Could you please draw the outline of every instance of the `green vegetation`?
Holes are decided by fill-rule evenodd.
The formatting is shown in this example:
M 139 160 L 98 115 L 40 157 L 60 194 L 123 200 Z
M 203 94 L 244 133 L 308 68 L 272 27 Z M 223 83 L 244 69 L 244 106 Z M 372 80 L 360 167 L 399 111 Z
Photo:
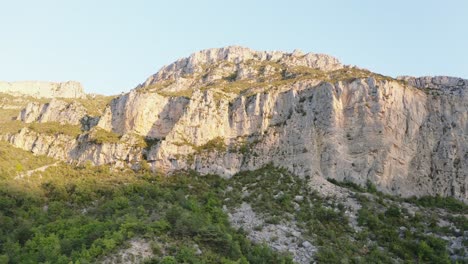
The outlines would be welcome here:
M 156 92 L 168 87 L 173 84 L 174 84 L 174 82 L 173 80 L 170 80 L 166 81 L 155 83 L 149 85 L 138 89 L 137 91 L 141 93 L 147 93 Z
M 161 96 L 170 97 L 180 97 L 191 98 L 191 97 L 193 93 L 193 89 L 185 89 L 187 90 L 175 91 L 158 91 L 157 93 L 161 95 Z
M 106 107 L 116 96 L 91 95 L 88 95 L 87 98 L 69 99 L 63 98 L 65 99 L 59 99 L 65 101 L 69 103 L 73 102 L 77 102 L 84 106 L 86 110 L 88 115 L 93 116 L 101 116 L 104 111 Z
M 95 167 L 88 165 L 77 167 L 61 164 L 23 179 L 12 179 L 19 174 L 55 162 L 51 159 L 17 149 L 0 141 L 0 263 L 97 263 L 118 251 L 132 238 L 143 238 L 151 243 L 154 256 L 148 263 L 292 263 L 291 257 L 275 252 L 266 246 L 253 244 L 246 238 L 247 232 L 230 227 L 223 205 L 235 210 L 242 202 L 249 203 L 255 212 L 265 218 L 265 224 L 286 224 L 293 221 L 301 230 L 302 236 L 319 248 L 314 260 L 320 263 L 451 263 L 446 241 L 440 236 L 460 236 L 460 232 L 468 229 L 468 220 L 463 214 L 468 212 L 467 205 L 452 198 L 430 197 L 404 199 L 383 194 L 370 182 L 363 186 L 350 182 L 328 181 L 355 192 L 355 198 L 362 207 L 357 212 L 357 219 L 351 221 L 346 214 L 349 209 L 337 199 L 323 197 L 309 187 L 307 181 L 290 173 L 286 170 L 269 165 L 259 170 L 239 173 L 230 179 L 223 179 L 215 175 L 201 176 L 193 172 L 181 172 L 169 177 L 155 175 L 144 169 L 138 172 L 127 170 L 113 170 L 106 166 Z M 54 123 L 32 124 L 31 129 L 40 133 L 77 135 L 73 128 Z M 197 152 L 227 151 L 224 139 L 217 137 L 200 146 L 193 146 Z M 97 128 L 90 133 L 95 143 L 119 142 L 120 136 Z M 246 141 L 235 150 L 249 153 L 253 143 Z M 157 144 L 158 140 L 141 138 L 142 146 Z M 439 219 L 453 223 L 453 228 L 438 226 Z M 459 248 L 457 255 L 466 257 L 468 253 Z M 360 228 L 357 232 L 351 225 L 352 221 Z M 201 249 L 201 254 L 197 253 L 194 244 Z M 404 203 L 418 209 L 408 209 Z M 263 225 L 255 228 L 261 230 Z
M 198 153 L 207 152 L 214 152 L 212 151 L 222 152 L 226 151 L 226 147 L 227 148 L 223 138 L 221 137 L 217 137 L 210 140 L 204 144 L 200 146 L 196 146 L 195 149 Z
M 234 188 L 227 195 L 229 207 L 234 208 L 242 202 L 248 202 L 255 211 L 264 215 L 268 222 L 276 224 L 294 221 L 304 230 L 303 235 L 320 247 L 315 259 L 320 263 L 373 263 L 384 262 L 389 263 L 390 257 L 386 256 L 384 252 L 375 247 L 369 252 L 361 252 L 364 242 L 354 242 L 354 231 L 348 224 L 348 220 L 344 213 L 346 208 L 335 200 L 322 198 L 317 192 L 309 190 L 306 183 L 306 179 L 301 179 L 285 170 L 268 165 L 260 170 L 240 173 L 230 180 L 230 185 Z M 296 200 L 297 196 L 304 198 Z M 248 195 L 243 194 L 243 189 Z
M 181 134 L 182 142 L 175 142 L 174 145 L 179 146 L 189 146 L 195 150 L 197 155 L 198 154 L 212 152 L 214 151 L 223 152 L 227 149 L 227 147 L 222 137 L 216 137 L 208 141 L 204 144 L 199 146 L 195 145 L 182 135 Z
M 145 144 L 144 142 L 144 148 L 149 151 L 153 146 L 158 144 L 160 143 L 162 139 L 158 138 L 153 138 L 145 137 L 144 140 Z
M 25 124 L 20 121 L 14 120 L 10 121 L 1 123 L 0 130 L 0 134 L 5 134 L 16 133 L 20 131 L 24 126 L 25 128 Z
M 223 78 L 225 80 L 229 82 L 234 82 L 238 76 L 237 70 L 236 72 L 234 72 Z
M 283 63 L 271 61 L 259 61 L 251 60 L 245 62 L 246 66 L 257 72 L 256 77 L 252 79 L 247 79 L 237 80 L 239 72 L 235 71 L 229 73 L 221 79 L 206 83 L 201 81 L 217 69 L 229 68 L 234 66 L 232 63 L 226 62 L 217 63 L 209 65 L 202 65 L 202 71 L 184 76 L 186 78 L 191 78 L 200 82 L 196 85 L 204 85 L 199 90 L 216 90 L 221 92 L 224 96 L 220 95 L 217 99 L 230 99 L 226 94 L 230 94 L 250 96 L 261 92 L 265 92 L 300 81 L 315 80 L 334 83 L 339 82 L 350 82 L 362 78 L 373 77 L 380 81 L 395 81 L 405 85 L 404 81 L 399 80 L 363 69 L 347 67 L 342 69 L 327 72 L 319 69 L 302 66 L 298 66 L 290 67 Z M 166 88 L 174 84 L 173 79 L 152 84 L 138 89 L 139 93 L 156 92 L 163 96 L 174 97 L 182 97 L 191 98 L 195 87 L 180 91 L 175 92 L 167 91 Z
M 121 137 L 119 134 L 99 128 L 96 127 L 96 128 L 91 131 L 90 134 L 90 141 L 91 141 L 97 144 L 111 143 L 117 143 L 119 142 Z
M 349 181 L 340 182 L 334 179 L 328 179 L 328 181 L 336 185 L 350 189 L 356 192 L 365 193 L 369 193 L 374 194 L 381 198 L 385 198 L 393 201 L 400 202 L 406 202 L 414 204 L 418 206 L 434 209 L 442 209 L 452 213 L 468 213 L 468 205 L 452 197 L 430 196 L 406 198 L 406 199 L 401 198 L 384 194 L 378 191 L 373 183 L 368 180 L 365 187 Z
M 201 177 L 195 174 L 181 174 L 166 178 L 145 172 L 119 171 L 110 170 L 106 167 L 93 167 L 89 166 L 77 167 L 63 164 L 31 176 L 28 181 L 3 180 L 0 186 L 0 259 L 5 263 L 91 263 L 105 259 L 106 255 L 115 253 L 129 238 L 144 237 L 152 242 L 154 257 L 148 263 L 293 263 L 289 257 L 280 255 L 265 246 L 252 244 L 242 231 L 233 229 L 227 221 L 227 216 L 223 211 L 220 196 L 225 186 L 225 181 L 216 176 Z M 202 251 L 198 255 L 193 248 L 196 243 Z
M 242 94 L 247 97 L 260 92 L 266 92 L 273 89 L 299 81 L 313 80 L 317 80 L 334 83 L 339 82 L 348 82 L 363 78 L 373 77 L 379 80 L 393 81 L 402 82 L 390 77 L 374 73 L 367 70 L 354 68 L 345 68 L 329 72 L 307 67 L 299 66 L 291 68 L 281 64 L 272 62 L 268 64 L 263 63 L 254 66 L 260 73 L 264 71 L 266 66 L 269 65 L 275 69 L 275 73 L 271 74 L 264 78 L 261 77 L 256 80 L 247 79 L 235 81 L 234 74 L 231 75 L 218 81 L 213 82 L 202 88 L 202 90 L 206 90 L 214 88 L 220 88 L 223 93 Z
M 366 192 L 367 190 L 366 188 L 359 185 L 355 183 L 348 181 L 346 181 L 340 182 L 334 179 L 326 179 L 330 182 L 336 185 L 346 188 L 350 189 L 356 192 Z
M 11 107 L 16 107 L 20 109 L 24 107 L 30 102 L 36 102 L 42 104 L 46 103 L 51 100 L 50 99 L 44 98 L 36 98 L 31 96 L 25 95 L 21 95 L 15 96 L 5 93 L 1 93 L 0 91 L 0 108 L 4 108 L 3 106 L 5 105 Z
M 0 180 L 10 179 L 15 176 L 19 173 L 37 168 L 48 164 L 53 163 L 53 159 L 43 156 L 36 156 L 31 153 L 27 151 L 16 148 L 4 141 L 0 141 Z
M 38 102 L 42 103 L 46 101 L 43 99 L 38 99 L 31 97 L 25 96 L 17 97 L 4 93 L 0 93 L 0 134 L 4 134 L 15 133 L 26 125 L 21 122 L 16 120 L 16 119 L 20 112 L 22 108 L 23 108 L 30 102 Z
M 57 122 L 47 122 L 43 123 L 32 123 L 27 127 L 30 129 L 38 133 L 48 134 L 53 135 L 62 134 L 70 136 L 75 138 L 82 133 L 81 128 L 79 125 L 64 124 L 61 124 Z
M 407 214 L 395 204 L 388 205 L 385 210 L 379 209 L 377 205 L 370 203 L 364 203 L 362 208 L 359 210 L 358 221 L 359 225 L 363 226 L 368 234 L 368 238 L 377 242 L 379 246 L 383 246 L 393 255 L 408 262 L 441 263 L 451 263 L 447 250 L 447 243 L 443 240 L 432 235 L 426 235 L 426 229 L 431 227 L 418 215 L 412 216 Z
M 250 141 L 246 138 L 239 137 L 238 140 L 239 140 L 237 144 L 232 144 L 230 147 L 229 151 L 231 152 L 235 152 L 240 153 L 245 156 L 248 157 L 251 155 L 257 155 L 253 150 L 256 144 L 260 143 L 259 142 L 258 140 Z
M 20 111 L 19 109 L 1 109 L 0 107 L 0 121 L 2 124 L 5 123 L 15 120 L 18 115 Z
M 427 197 L 414 198 L 406 199 L 407 202 L 413 203 L 420 206 L 430 208 L 439 208 L 455 213 L 461 213 L 468 214 L 468 205 L 452 197 L 448 197 L 434 196 L 435 197 L 425 196 Z
M 113 170 L 106 166 L 95 167 L 88 165 L 77 167 L 65 164 L 49 168 L 44 172 L 36 172 L 26 179 L 12 180 L 19 173 L 53 163 L 51 159 L 35 155 L 0 142 L 0 236 L 0 260 L 4 263 L 86 263 L 99 262 L 126 246 L 125 242 L 133 238 L 143 238 L 151 243 L 154 256 L 148 263 L 292 263 L 290 257 L 276 253 L 264 245 L 253 245 L 246 237 L 245 231 L 233 229 L 229 224 L 223 205 L 233 210 L 243 202 L 249 203 L 256 212 L 264 217 L 266 224 L 286 224 L 293 221 L 301 228 L 303 237 L 319 247 L 314 259 L 319 263 L 396 263 L 450 263 L 445 241 L 437 237 L 437 234 L 450 234 L 455 231 L 438 227 L 436 223 L 441 216 L 430 213 L 434 207 L 455 212 L 466 212 L 466 206 L 452 200 L 439 197 L 433 198 L 410 199 L 404 200 L 427 210 L 424 218 L 420 212 L 411 213 L 401 205 L 399 198 L 391 199 L 380 193 L 369 183 L 364 187 L 348 182 L 332 182 L 356 192 L 355 198 L 363 207 L 357 211 L 357 224 L 362 230 L 356 231 L 349 225 L 350 221 L 345 213 L 348 209 L 336 199 L 322 197 L 307 186 L 307 179 L 302 179 L 284 170 L 270 165 L 258 170 L 239 173 L 230 179 L 223 179 L 215 175 L 201 176 L 193 172 L 182 172 L 170 177 L 155 175 L 146 170 L 136 172 L 129 170 Z M 445 220 L 453 222 L 459 230 L 468 230 L 467 217 L 447 215 Z M 205 150 L 221 148 L 223 140 L 218 138 L 206 144 Z M 197 244 L 202 253 L 198 254 L 193 246 Z M 459 256 L 467 254 L 460 250 Z
M 294 220 L 303 230 L 302 234 L 320 248 L 315 256 L 317 263 L 395 263 L 397 259 L 405 263 L 451 263 L 447 249 L 447 242 L 437 236 L 456 235 L 457 230 L 440 228 L 434 223 L 443 216 L 432 215 L 423 219 L 420 213 L 411 214 L 408 210 L 400 206 L 403 199 L 382 194 L 370 181 L 364 187 L 350 182 L 338 182 L 330 179 L 331 182 L 356 192 L 356 198 L 363 207 L 357 211 L 357 225 L 363 230 L 356 232 L 349 224 L 349 220 L 345 213 L 348 209 L 342 204 L 332 198 L 323 198 L 315 192 L 308 189 L 306 182 L 283 169 L 279 169 L 269 165 L 259 170 L 240 173 L 228 181 L 232 189 L 225 194 L 224 198 L 229 208 L 236 208 L 243 202 L 249 203 L 255 211 L 263 216 L 268 224 L 285 224 Z M 432 202 L 428 202 L 428 197 L 421 200 L 415 200 L 415 205 L 429 203 L 431 208 L 436 205 L 442 209 L 452 210 L 456 212 L 467 212 L 466 207 L 461 207 L 461 203 L 451 199 L 433 198 Z M 448 216 L 446 220 L 451 222 L 460 230 L 468 230 L 468 220 L 463 216 Z M 466 253 L 462 250 L 458 254 L 464 257 Z M 294 197 L 303 197 L 297 201 Z

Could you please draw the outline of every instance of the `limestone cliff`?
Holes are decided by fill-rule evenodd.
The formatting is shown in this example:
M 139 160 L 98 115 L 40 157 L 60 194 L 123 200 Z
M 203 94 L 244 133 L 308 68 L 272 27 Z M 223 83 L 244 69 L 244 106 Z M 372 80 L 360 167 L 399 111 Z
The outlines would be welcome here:
M 15 95 L 26 95 L 38 98 L 84 98 L 85 94 L 81 85 L 79 82 L 70 81 L 66 82 L 58 83 L 51 82 L 31 81 L 21 81 L 19 82 L 0 82 L 0 92 Z
M 30 102 L 20 113 L 17 119 L 22 121 L 26 123 L 38 122 L 42 123 L 47 122 L 58 122 L 62 124 L 67 123 L 71 124 L 78 125 L 87 113 L 86 109 L 80 104 L 76 102 L 67 103 L 63 101 L 55 99 L 52 99 L 49 103 L 42 104 L 35 102 Z
M 85 133 L 77 137 L 75 137 L 62 133 L 41 133 L 28 128 L 23 128 L 17 133 L 4 136 L 6 140 L 15 146 L 20 148 L 29 150 L 35 154 L 45 155 L 74 164 L 82 164 L 88 161 L 95 165 L 102 165 L 109 164 L 117 167 L 132 166 L 130 167 L 138 166 L 142 159 L 142 147 L 139 142 L 139 139 L 128 135 L 115 142 L 97 142 L 93 136 L 93 131 Z
M 364 184 L 369 180 L 375 183 L 381 191 L 404 196 L 441 194 L 468 201 L 468 80 L 450 77 L 401 77 L 397 79 L 376 74 L 364 69 L 343 65 L 336 59 L 327 55 L 278 52 L 260 52 L 240 47 L 228 47 L 201 51 L 165 67 L 130 92 L 114 99 L 105 110 L 96 128 L 120 135 L 120 142 L 98 144 L 90 139 L 90 132 L 84 132 L 59 155 L 40 152 L 56 157 L 79 162 L 90 160 L 96 164 L 136 164 L 143 159 L 147 160 L 155 170 L 169 172 L 182 169 L 194 169 L 203 173 L 217 173 L 228 177 L 240 171 L 256 169 L 270 163 L 286 168 L 300 177 L 334 178 Z M 8 139 L 12 144 L 28 149 L 35 149 L 31 144 L 24 144 L 26 131 L 16 134 L 11 134 Z M 147 140 L 145 146 L 132 147 L 143 139 Z M 20 119 L 40 121 L 40 116 L 25 118 Z M 54 143 L 46 142 L 42 145 L 54 147 Z M 61 115 L 55 115 L 53 120 L 58 121 Z

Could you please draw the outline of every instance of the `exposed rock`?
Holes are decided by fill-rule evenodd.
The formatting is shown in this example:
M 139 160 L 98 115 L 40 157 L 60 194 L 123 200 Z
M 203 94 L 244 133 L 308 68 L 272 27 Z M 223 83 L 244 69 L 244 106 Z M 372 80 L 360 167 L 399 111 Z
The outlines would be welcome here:
M 257 243 L 265 243 L 276 250 L 291 254 L 295 262 L 303 264 L 310 263 L 317 248 L 309 242 L 301 242 L 301 234 L 300 230 L 293 221 L 287 223 L 277 224 L 267 224 L 261 216 L 255 213 L 250 205 L 246 203 L 241 203 L 243 204 L 230 215 L 230 220 L 233 226 L 237 228 L 241 228 L 248 232 L 248 238 Z
M 189 100 L 183 97 L 168 98 L 155 93 L 140 93 L 136 91 L 131 92 L 114 99 L 101 118 L 98 124 L 101 128 L 121 134 L 131 132 L 151 138 L 163 138 L 169 133 L 182 114 Z
M 92 128 L 97 126 L 100 120 L 100 117 L 92 117 L 87 115 L 80 119 L 80 122 L 82 126 L 82 130 L 87 131 L 91 130 Z
M 302 202 L 304 199 L 304 197 L 302 196 L 295 196 L 294 199 L 296 202 Z
M 245 63 L 251 61 L 260 61 L 284 63 L 293 66 L 302 66 L 321 69 L 322 70 L 335 70 L 343 67 L 337 59 L 328 55 L 310 53 L 303 55 L 298 52 L 289 53 L 276 51 L 269 52 L 263 51 L 255 51 L 248 48 L 236 46 L 204 50 L 197 52 L 186 58 L 181 59 L 169 65 L 162 68 L 159 72 L 147 79 L 141 87 L 149 86 L 154 83 L 166 80 L 171 80 L 182 78 L 188 74 L 202 73 L 204 68 L 208 65 L 213 65 L 221 62 L 225 62 L 235 64 L 239 67 L 245 66 Z
M 28 150 L 35 154 L 45 155 L 61 160 L 67 160 L 69 157 L 69 150 L 74 148 L 77 143 L 76 139 L 66 135 L 62 134 L 40 134 L 32 130 L 27 128 L 23 128 L 19 133 L 7 136 L 7 140 L 16 147 Z
M 32 81 L 22 81 L 18 82 L 0 82 L 0 92 L 6 93 L 14 95 L 25 95 L 34 97 L 39 98 L 83 98 L 86 96 L 80 83 L 78 82 L 71 81 L 59 83 L 50 82 Z
M 130 247 L 120 249 L 119 251 L 104 257 L 100 262 L 105 264 L 120 263 L 145 263 L 154 255 L 151 246 L 150 242 L 140 238 L 135 239 L 131 239 L 129 242 Z
M 82 105 L 77 102 L 68 103 L 61 100 L 53 99 L 49 103 L 41 104 L 36 102 L 32 102 L 27 105 L 20 113 L 17 119 L 27 123 L 37 122 L 41 123 L 48 122 L 58 122 L 62 124 L 71 124 L 75 125 L 80 124 L 82 119 L 86 116 L 86 109 Z
M 86 143 L 86 137 L 80 137 L 79 148 L 68 149 L 65 160 L 91 160 L 96 164 L 138 164 L 138 158 L 145 156 L 155 170 L 169 172 L 184 169 L 194 169 L 201 173 L 215 173 L 228 177 L 240 171 L 257 169 L 269 163 L 286 168 L 300 177 L 346 180 L 361 184 L 371 181 L 383 192 L 404 196 L 436 195 L 451 196 L 468 202 L 468 140 L 468 89 L 466 80 L 449 77 L 402 77 L 398 80 L 374 74 L 358 68 L 341 65 L 335 58 L 326 55 L 277 52 L 260 52 L 240 47 L 229 47 L 201 51 L 163 68 L 136 89 L 113 100 L 99 121 L 98 127 L 122 135 L 134 134 L 153 140 L 146 150 L 131 147 L 132 142 L 123 140 L 117 145 L 99 146 L 93 143 Z M 39 116 L 25 114 L 24 120 L 40 120 Z M 14 143 L 27 149 L 32 149 L 32 144 Z M 37 113 L 39 107 L 32 104 L 30 112 Z M 28 141 L 17 137 L 14 142 Z
M 381 191 L 405 196 L 438 194 L 452 196 L 463 200 L 467 199 L 468 148 L 466 144 L 467 118 L 467 97 L 453 96 L 449 94 L 437 96 L 429 95 L 415 88 L 403 85 L 398 82 L 367 78 L 346 82 L 316 84 L 312 81 L 306 81 L 287 86 L 286 90 L 273 91 L 248 97 L 240 96 L 233 100 L 224 99 L 216 100 L 214 92 L 208 91 L 202 92 L 195 91 L 183 114 L 161 143 L 150 149 L 149 158 L 156 169 L 167 171 L 190 168 L 205 173 L 216 173 L 229 176 L 243 170 L 252 170 L 271 162 L 279 166 L 286 167 L 299 176 L 315 175 L 342 180 L 348 180 L 363 184 L 368 180 L 375 182 Z M 248 151 L 209 151 L 201 153 L 197 148 L 216 138 L 223 138 L 229 149 L 235 150 L 245 145 Z
M 127 165 L 133 166 L 138 165 L 142 158 L 142 146 L 138 145 L 139 139 L 132 135 L 124 135 L 119 142 L 107 143 L 96 143 L 91 140 L 89 133 L 84 134 L 76 138 L 63 134 L 49 134 L 39 133 L 27 128 L 23 128 L 19 133 L 6 136 L 6 140 L 16 147 L 29 150 L 35 154 L 46 155 L 60 160 L 64 160 L 71 163 L 82 164 L 88 161 L 95 165 L 101 165 L 110 164 L 116 167 L 123 167 Z
M 443 93 L 455 95 L 467 96 L 468 92 L 468 80 L 460 78 L 455 77 L 443 76 L 437 76 L 433 77 L 429 76 L 419 77 L 401 76 L 396 79 L 403 80 L 407 82 L 412 86 L 428 90 L 437 90 Z

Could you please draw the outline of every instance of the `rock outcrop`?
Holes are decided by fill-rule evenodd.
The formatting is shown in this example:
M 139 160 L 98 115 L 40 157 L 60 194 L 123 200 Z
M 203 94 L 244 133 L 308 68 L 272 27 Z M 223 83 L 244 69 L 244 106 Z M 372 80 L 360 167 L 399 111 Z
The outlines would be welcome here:
M 45 155 L 74 164 L 82 164 L 88 161 L 95 165 L 104 165 L 109 164 L 118 167 L 130 166 L 134 168 L 140 166 L 142 158 L 143 147 L 139 145 L 139 139 L 129 135 L 124 136 L 117 142 L 95 142 L 92 136 L 93 131 L 82 134 L 76 138 L 62 133 L 39 133 L 28 128 L 23 128 L 18 133 L 5 136 L 5 139 L 13 145 L 20 148 L 28 150 L 35 154 Z
M 37 102 L 30 102 L 20 113 L 17 119 L 23 122 L 28 123 L 37 122 L 41 123 L 48 122 L 57 122 L 63 124 L 67 124 L 78 125 L 85 116 L 87 112 L 84 106 L 79 103 L 75 102 L 68 103 L 62 100 L 52 99 L 49 103 L 41 104 Z
M 336 59 L 327 55 L 277 52 L 259 52 L 240 47 L 228 47 L 201 51 L 167 66 L 130 92 L 114 99 L 107 108 L 97 126 L 102 129 L 122 136 L 121 146 L 92 144 L 83 134 L 65 155 L 66 160 L 83 162 L 89 159 L 96 164 L 115 163 L 132 165 L 144 158 L 158 171 L 170 172 L 183 169 L 193 169 L 203 173 L 216 173 L 228 177 L 240 171 L 257 169 L 269 163 L 286 168 L 300 177 L 309 176 L 351 181 L 361 184 L 371 181 L 382 191 L 402 196 L 441 195 L 468 201 L 468 95 L 467 80 L 449 77 L 403 77 L 395 79 L 354 67 L 344 66 Z M 125 139 L 134 135 L 147 139 L 147 148 L 132 148 L 132 141 Z M 9 141 L 26 149 L 33 149 L 32 145 L 20 143 L 19 134 L 10 136 Z M 40 116 L 33 115 L 22 120 L 41 120 Z
M 83 90 L 82 85 L 78 82 L 71 81 L 58 83 L 51 82 L 31 81 L 22 81 L 18 82 L 0 82 L 0 92 L 15 95 L 24 95 L 31 96 L 37 98 L 85 98 L 85 94 Z
M 171 131 L 173 126 L 178 120 L 183 113 L 185 108 L 189 101 L 189 99 L 182 97 L 166 97 L 162 96 L 157 93 L 142 93 L 134 90 L 113 100 L 105 111 L 98 124 L 101 128 L 121 134 L 130 133 L 135 133 L 146 137 L 155 138 L 163 138 Z

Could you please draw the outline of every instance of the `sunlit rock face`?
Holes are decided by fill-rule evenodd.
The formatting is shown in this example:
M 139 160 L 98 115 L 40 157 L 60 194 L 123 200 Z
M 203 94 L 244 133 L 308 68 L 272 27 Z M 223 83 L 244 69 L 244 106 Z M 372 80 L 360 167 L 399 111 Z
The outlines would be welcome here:
M 42 104 L 36 102 L 32 102 L 27 105 L 20 113 L 17 118 L 17 119 L 27 123 L 40 122 L 38 123 L 53 122 L 57 122 L 63 124 L 69 124 L 78 125 L 87 113 L 86 109 L 80 104 L 76 102 L 67 103 L 61 100 L 56 99 L 52 99 L 50 102 Z
M 82 137 L 77 139 L 78 143 L 65 150 L 68 160 L 91 161 L 96 164 L 134 164 L 144 159 L 151 164 L 154 170 L 168 172 L 184 169 L 193 169 L 205 174 L 214 173 L 228 177 L 240 171 L 257 169 L 269 163 L 286 168 L 300 177 L 320 177 L 351 181 L 362 184 L 372 181 L 384 192 L 405 196 L 435 195 L 452 196 L 467 202 L 468 150 L 468 80 L 450 77 L 400 77 L 396 79 L 376 74 L 360 68 L 342 65 L 338 60 L 328 55 L 279 52 L 260 52 L 241 47 L 228 47 L 201 51 L 165 67 L 128 93 L 114 99 L 99 120 L 97 127 L 123 136 L 120 147 L 100 147 L 89 143 Z M 132 143 L 130 135 L 146 138 L 148 145 L 144 148 L 131 148 Z M 16 144 L 29 150 L 29 145 Z M 12 142 L 22 142 L 16 138 Z

